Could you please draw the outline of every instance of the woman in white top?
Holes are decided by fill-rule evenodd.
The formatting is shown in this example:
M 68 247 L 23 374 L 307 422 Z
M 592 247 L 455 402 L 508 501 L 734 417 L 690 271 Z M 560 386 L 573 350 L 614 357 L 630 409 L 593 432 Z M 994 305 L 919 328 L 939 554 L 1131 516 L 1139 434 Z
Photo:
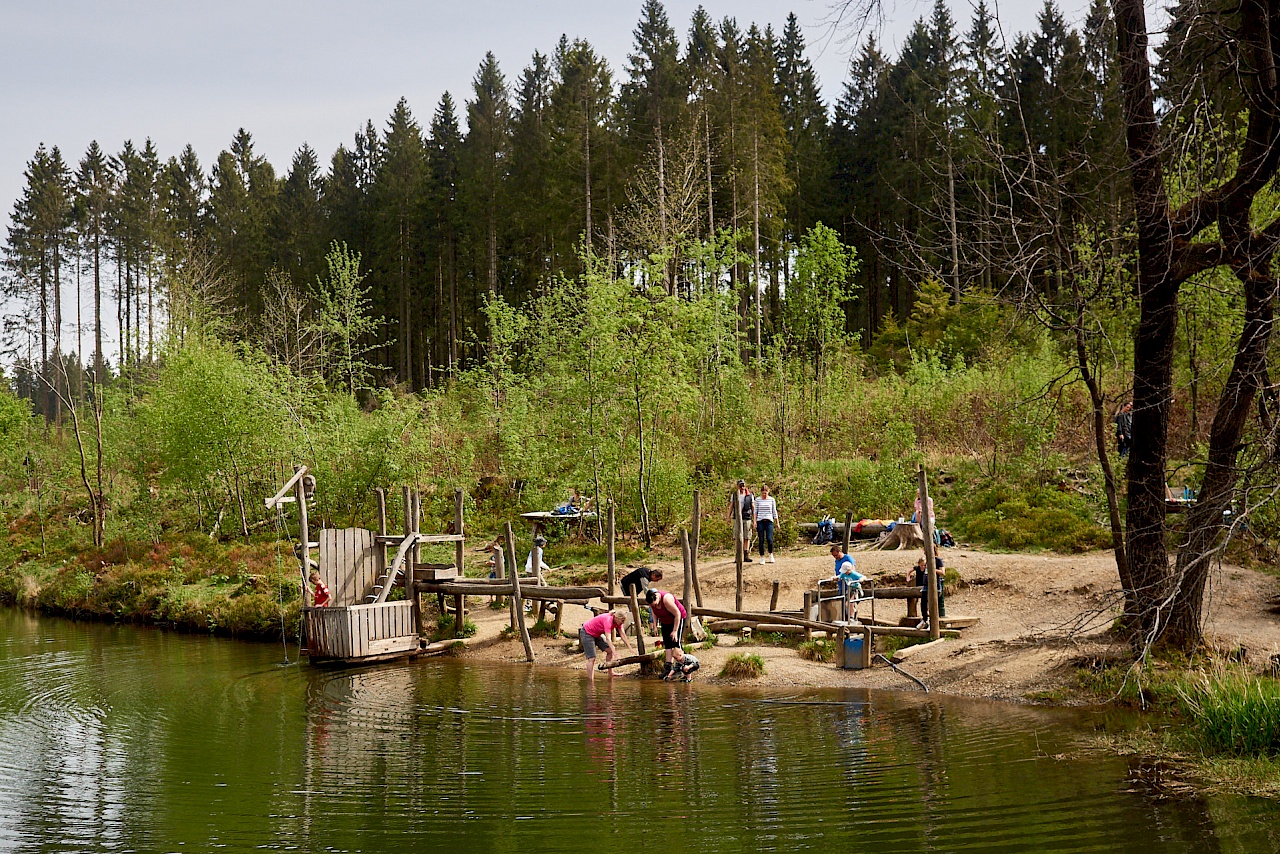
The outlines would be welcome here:
M 753 515 L 757 529 L 758 541 L 762 562 L 776 563 L 773 553 L 773 543 L 775 526 L 780 521 L 775 500 L 770 494 L 768 486 L 762 486 L 760 495 L 753 500 Z

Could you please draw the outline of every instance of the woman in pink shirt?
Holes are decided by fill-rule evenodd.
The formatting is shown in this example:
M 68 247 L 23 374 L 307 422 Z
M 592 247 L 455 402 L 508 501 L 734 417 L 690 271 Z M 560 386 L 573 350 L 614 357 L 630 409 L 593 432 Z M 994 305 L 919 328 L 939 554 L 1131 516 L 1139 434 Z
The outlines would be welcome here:
M 597 648 L 605 651 L 606 662 L 611 662 L 614 657 L 614 647 L 611 636 L 616 632 L 625 646 L 626 642 L 623 630 L 629 621 L 629 615 L 621 612 L 609 611 L 587 620 L 579 632 L 579 636 L 583 651 L 586 657 L 589 679 L 593 681 L 596 667 L 595 660 Z M 610 677 L 614 675 L 610 669 Z

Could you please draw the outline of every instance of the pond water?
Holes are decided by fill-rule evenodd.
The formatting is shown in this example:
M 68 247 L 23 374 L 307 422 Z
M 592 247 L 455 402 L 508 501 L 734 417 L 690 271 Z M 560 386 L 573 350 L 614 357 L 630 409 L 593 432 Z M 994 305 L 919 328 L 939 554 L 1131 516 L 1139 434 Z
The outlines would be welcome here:
M 690 852 L 791 851 L 1280 851 L 1280 804 L 1237 797 L 1169 798 L 1135 785 L 1128 761 L 1078 751 L 1078 737 L 1100 723 L 1096 716 L 902 693 L 834 691 L 766 693 L 602 677 L 590 688 L 581 673 L 435 659 L 341 672 L 281 664 L 282 648 L 124 627 L 79 624 L 0 609 L 0 849 L 8 851 L 147 851 L 284 849 L 383 852 L 521 852 L 583 850 Z

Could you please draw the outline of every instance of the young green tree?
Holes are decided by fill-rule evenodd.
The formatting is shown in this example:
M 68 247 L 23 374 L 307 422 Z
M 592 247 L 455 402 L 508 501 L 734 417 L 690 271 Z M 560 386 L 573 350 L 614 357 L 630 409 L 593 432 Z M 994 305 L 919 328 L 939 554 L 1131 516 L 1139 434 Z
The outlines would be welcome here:
M 333 243 L 326 257 L 327 275 L 316 280 L 317 330 L 322 337 L 330 380 L 353 395 L 370 387 L 373 365 L 364 357 L 391 342 L 376 340 L 375 334 L 383 324 L 383 317 L 372 317 L 369 289 L 361 286 L 365 276 L 360 272 L 361 256 L 343 244 Z

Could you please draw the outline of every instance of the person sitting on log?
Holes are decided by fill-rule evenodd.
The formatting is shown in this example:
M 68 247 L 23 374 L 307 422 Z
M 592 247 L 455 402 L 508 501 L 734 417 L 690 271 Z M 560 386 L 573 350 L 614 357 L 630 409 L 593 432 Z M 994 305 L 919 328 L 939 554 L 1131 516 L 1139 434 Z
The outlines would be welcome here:
M 602 649 L 605 653 L 606 663 L 613 661 L 615 650 L 611 636 L 616 632 L 624 646 L 627 645 L 623 631 L 631 619 L 629 615 L 622 612 L 608 611 L 586 621 L 579 631 L 579 638 L 587 663 L 589 680 L 593 681 L 596 667 L 595 661 L 597 649 Z M 610 668 L 610 677 L 614 675 Z
M 661 628 L 665 662 L 664 675 L 670 670 L 673 650 L 681 647 L 680 639 L 684 621 L 688 616 L 684 606 L 674 595 L 666 591 L 651 589 L 645 593 L 645 601 L 652 609 Z
M 317 570 L 310 570 L 308 579 L 313 588 L 313 607 L 324 607 L 328 606 L 331 600 L 331 595 L 327 585 L 324 584 Z
M 685 653 L 681 647 L 676 647 L 672 652 L 671 669 L 662 677 L 667 681 L 679 681 L 690 682 L 693 673 L 700 669 L 700 662 L 695 656 L 689 653 Z

